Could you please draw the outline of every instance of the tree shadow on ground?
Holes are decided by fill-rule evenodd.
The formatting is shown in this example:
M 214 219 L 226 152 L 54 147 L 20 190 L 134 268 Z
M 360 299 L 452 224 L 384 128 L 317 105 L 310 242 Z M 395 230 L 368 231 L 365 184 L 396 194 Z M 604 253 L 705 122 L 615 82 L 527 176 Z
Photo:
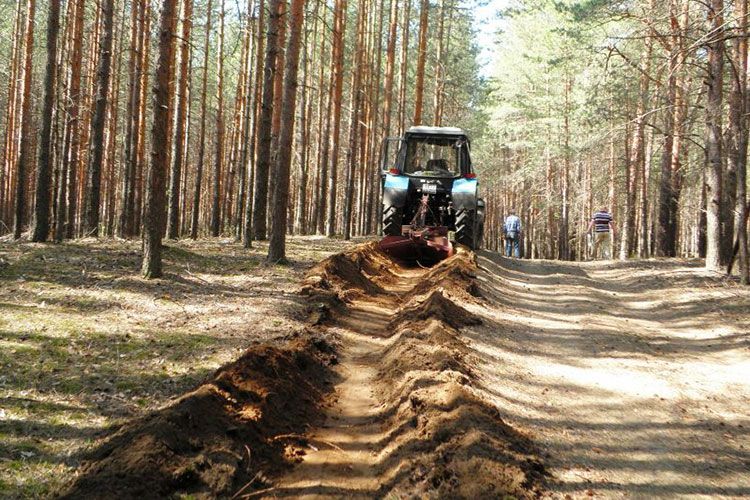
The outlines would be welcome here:
M 587 494 L 653 496 L 709 495 L 750 496 L 750 482 L 746 473 L 750 468 L 750 418 L 739 417 L 742 396 L 723 386 L 693 387 L 689 367 L 709 363 L 721 365 L 724 359 L 748 360 L 749 339 L 745 327 L 750 309 L 750 295 L 742 291 L 732 292 L 718 286 L 724 279 L 701 271 L 698 263 L 672 260 L 602 264 L 582 264 L 510 260 L 485 251 L 479 256 L 481 292 L 493 314 L 483 314 L 483 324 L 464 330 L 481 368 L 480 384 L 496 399 L 505 419 L 533 431 L 548 450 L 547 460 L 557 477 L 552 487 L 559 494 Z M 734 406 L 716 406 L 721 399 L 735 398 Z M 685 374 L 670 386 L 671 371 Z M 696 292 L 695 298 L 684 294 L 685 289 Z

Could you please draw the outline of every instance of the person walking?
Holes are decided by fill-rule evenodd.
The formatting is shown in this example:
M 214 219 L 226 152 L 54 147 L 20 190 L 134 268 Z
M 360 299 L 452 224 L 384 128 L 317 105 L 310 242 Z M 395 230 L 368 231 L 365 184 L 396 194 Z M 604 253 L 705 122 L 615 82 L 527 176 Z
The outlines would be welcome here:
M 614 228 L 612 215 L 608 212 L 607 208 L 603 208 L 593 214 L 586 233 L 591 233 L 592 227 L 594 230 L 594 241 L 593 245 L 592 256 L 596 258 L 598 250 L 601 250 L 601 258 L 607 260 L 611 259 L 612 249 L 612 239 L 614 236 Z
M 511 209 L 508 216 L 505 218 L 503 226 L 503 232 L 505 240 L 505 255 L 508 257 L 514 256 L 516 258 L 520 258 L 520 243 L 522 231 L 522 226 L 520 218 L 515 214 L 515 210 Z

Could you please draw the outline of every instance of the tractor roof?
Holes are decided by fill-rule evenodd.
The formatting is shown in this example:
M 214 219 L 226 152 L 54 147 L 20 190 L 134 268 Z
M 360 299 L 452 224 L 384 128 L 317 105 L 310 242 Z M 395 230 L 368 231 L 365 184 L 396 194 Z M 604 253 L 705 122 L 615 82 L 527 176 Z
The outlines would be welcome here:
M 408 134 L 431 135 L 461 136 L 466 136 L 466 133 L 462 129 L 455 127 L 440 127 L 418 126 L 414 126 L 409 128 L 406 132 Z

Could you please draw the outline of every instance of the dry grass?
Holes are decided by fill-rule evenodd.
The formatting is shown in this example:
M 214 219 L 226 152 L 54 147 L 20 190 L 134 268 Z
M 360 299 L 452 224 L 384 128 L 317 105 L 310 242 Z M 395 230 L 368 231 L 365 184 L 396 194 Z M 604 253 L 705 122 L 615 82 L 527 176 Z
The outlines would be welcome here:
M 292 264 L 283 266 L 265 263 L 266 246 L 262 243 L 248 251 L 230 240 L 184 241 L 169 244 L 165 251 L 165 279 L 147 281 L 139 277 L 140 242 L 84 240 L 59 245 L 0 242 L 0 497 L 41 497 L 53 491 L 70 476 L 84 451 L 110 428 L 157 406 L 197 384 L 219 366 L 234 359 L 252 343 L 284 337 L 294 330 L 303 316 L 304 300 L 295 294 L 299 279 L 311 265 L 345 246 L 343 242 L 316 238 L 292 238 L 287 245 Z

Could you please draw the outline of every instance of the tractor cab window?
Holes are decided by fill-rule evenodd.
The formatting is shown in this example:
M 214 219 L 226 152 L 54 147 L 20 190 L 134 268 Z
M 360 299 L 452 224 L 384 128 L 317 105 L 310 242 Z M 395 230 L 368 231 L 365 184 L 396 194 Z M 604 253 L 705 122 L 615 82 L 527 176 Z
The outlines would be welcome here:
M 454 177 L 460 174 L 459 154 L 461 144 L 454 139 L 442 138 L 409 138 L 407 145 L 406 160 L 404 173 L 411 175 L 442 177 Z

